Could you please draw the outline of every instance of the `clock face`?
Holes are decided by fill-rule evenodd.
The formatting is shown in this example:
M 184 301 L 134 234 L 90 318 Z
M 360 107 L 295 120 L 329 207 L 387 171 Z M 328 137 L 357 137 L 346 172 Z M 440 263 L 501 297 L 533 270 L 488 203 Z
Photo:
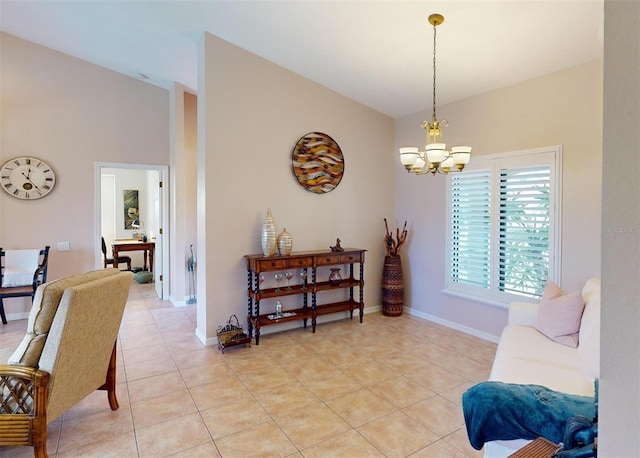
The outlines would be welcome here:
M 11 159 L 4 164 L 0 170 L 0 184 L 5 191 L 14 197 L 26 200 L 30 200 L 42 198 L 52 190 L 55 184 L 55 174 L 51 167 L 44 162 L 36 158 L 25 156 Z

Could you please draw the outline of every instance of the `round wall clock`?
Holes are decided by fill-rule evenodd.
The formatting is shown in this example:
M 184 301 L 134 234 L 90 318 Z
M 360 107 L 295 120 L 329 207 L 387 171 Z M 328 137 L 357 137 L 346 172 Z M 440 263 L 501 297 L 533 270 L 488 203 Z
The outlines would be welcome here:
M 30 200 L 42 198 L 51 192 L 55 184 L 55 174 L 52 168 L 46 163 L 36 158 L 25 156 L 12 158 L 4 164 L 0 170 L 0 184 L 5 191 L 14 197 L 26 200 Z
M 342 179 L 344 168 L 344 160 L 342 152 L 339 146 L 329 135 L 318 132 L 312 132 L 305 135 L 298 140 L 292 152 L 292 167 L 294 175 L 300 184 L 308 191 L 321 194 L 329 192 L 336 188 Z

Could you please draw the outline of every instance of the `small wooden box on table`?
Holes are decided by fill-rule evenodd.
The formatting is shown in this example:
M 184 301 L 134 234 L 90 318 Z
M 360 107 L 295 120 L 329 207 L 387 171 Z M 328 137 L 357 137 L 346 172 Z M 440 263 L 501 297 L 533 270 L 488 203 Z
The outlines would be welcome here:
M 248 335 L 252 336 L 255 328 L 256 345 L 259 345 L 260 327 L 298 320 L 304 320 L 304 327 L 307 327 L 307 320 L 311 318 L 312 330 L 315 334 L 317 317 L 326 314 L 349 311 L 352 319 L 354 310 L 358 308 L 361 324 L 363 320 L 364 310 L 363 290 L 364 284 L 364 254 L 366 250 L 346 247 L 343 251 L 333 251 L 327 250 L 303 252 L 295 252 L 288 255 L 265 256 L 261 254 L 249 255 L 244 256 L 247 262 L 248 300 Z M 262 289 L 259 275 L 267 272 L 290 271 L 295 269 L 301 269 L 308 274 L 305 281 L 301 284 L 290 285 L 290 290 L 286 287 Z M 286 311 L 295 315 L 277 318 L 260 312 L 260 300 L 301 294 L 302 298 L 301 307 Z M 333 285 L 326 281 L 317 281 L 317 267 L 348 265 L 349 277 L 341 280 L 339 284 Z M 319 292 L 348 288 L 348 299 L 336 302 L 321 304 L 316 303 Z M 354 278 L 354 264 L 359 264 L 359 278 Z M 358 287 L 358 297 L 354 298 L 354 287 Z M 309 294 L 312 298 L 309 305 Z

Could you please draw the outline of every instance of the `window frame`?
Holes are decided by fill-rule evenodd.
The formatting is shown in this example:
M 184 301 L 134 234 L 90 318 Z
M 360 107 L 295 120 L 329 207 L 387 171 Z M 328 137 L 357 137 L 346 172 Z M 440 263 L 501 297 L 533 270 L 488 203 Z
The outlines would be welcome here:
M 547 147 L 473 157 L 462 173 L 474 171 L 488 171 L 490 175 L 490 236 L 489 289 L 465 284 L 453 281 L 452 272 L 453 239 L 452 234 L 452 198 L 453 174 L 447 175 L 446 192 L 446 225 L 447 241 L 445 251 L 445 293 L 503 307 L 507 307 L 510 302 L 537 302 L 539 298 L 499 291 L 499 272 L 500 256 L 499 252 L 500 218 L 500 171 L 504 169 L 514 169 L 541 166 L 549 166 L 549 256 L 548 279 L 558 283 L 561 270 L 562 204 L 562 145 Z

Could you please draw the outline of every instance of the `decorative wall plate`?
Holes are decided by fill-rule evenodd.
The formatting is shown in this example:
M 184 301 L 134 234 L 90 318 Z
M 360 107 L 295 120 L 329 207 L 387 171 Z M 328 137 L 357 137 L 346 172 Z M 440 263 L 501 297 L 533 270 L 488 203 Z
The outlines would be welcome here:
M 329 192 L 336 188 L 342 179 L 344 168 L 344 160 L 342 152 L 339 146 L 329 135 L 318 132 L 312 132 L 305 135 L 298 140 L 292 152 L 292 167 L 294 175 L 300 184 L 308 191 L 320 194 Z

